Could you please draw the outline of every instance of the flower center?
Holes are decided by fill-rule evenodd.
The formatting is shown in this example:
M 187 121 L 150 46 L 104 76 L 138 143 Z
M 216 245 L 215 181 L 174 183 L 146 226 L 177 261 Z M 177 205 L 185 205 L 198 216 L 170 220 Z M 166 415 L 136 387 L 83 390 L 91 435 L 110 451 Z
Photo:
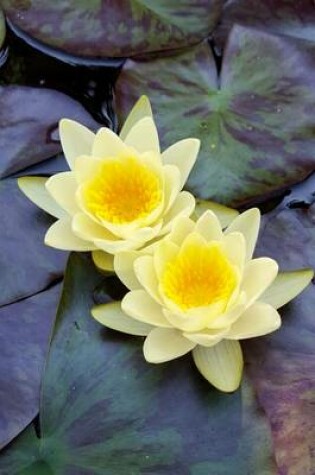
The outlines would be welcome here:
M 237 274 L 235 269 L 230 263 L 223 252 L 219 243 L 209 243 L 200 244 L 192 243 L 183 247 L 176 258 L 167 265 L 162 278 L 161 285 L 164 295 L 175 303 L 183 310 L 187 310 L 197 307 L 203 307 L 221 301 L 228 301 L 237 283 Z
M 98 218 L 116 224 L 121 224 L 128 223 L 145 218 L 148 215 L 158 206 L 162 198 L 162 192 L 161 181 L 158 175 L 147 166 L 132 157 L 128 157 L 123 160 L 116 159 L 108 160 L 100 166 L 99 174 L 85 185 L 84 192 L 84 199 L 89 210 Z

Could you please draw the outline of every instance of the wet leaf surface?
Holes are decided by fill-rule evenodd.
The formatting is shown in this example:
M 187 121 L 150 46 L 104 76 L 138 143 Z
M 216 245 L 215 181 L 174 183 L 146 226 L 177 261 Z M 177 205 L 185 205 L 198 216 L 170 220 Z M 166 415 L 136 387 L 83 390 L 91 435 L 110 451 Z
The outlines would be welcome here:
M 145 362 L 141 351 L 142 339 L 122 336 L 101 327 L 89 315 L 93 291 L 103 279 L 95 270 L 90 260 L 81 255 L 73 255 L 70 260 L 44 380 L 41 407 L 41 441 L 37 439 L 31 426 L 4 452 L 0 462 L 0 469 L 3 475 L 46 473 L 72 475 L 117 474 L 192 475 L 261 473 L 276 474 L 272 455 L 268 423 L 257 406 L 250 384 L 245 380 L 241 391 L 228 395 L 220 394 L 198 375 L 189 356 L 163 365 L 151 365 Z
M 77 56 L 108 57 L 126 57 L 141 53 L 179 48 L 195 43 L 207 37 L 213 30 L 219 20 L 223 1 L 219 0 L 180 0 L 175 3 L 164 0 L 157 0 L 153 2 L 148 2 L 144 0 L 122 0 L 118 2 L 95 0 L 69 0 L 65 2 L 53 3 L 49 0 L 2 0 L 4 10 L 12 22 L 33 37 L 40 40 L 49 45 Z
M 140 92 L 150 96 L 164 148 L 177 140 L 188 137 L 199 137 L 202 142 L 201 152 L 188 182 L 188 187 L 197 197 L 216 200 L 229 205 L 242 206 L 258 199 L 267 199 L 306 177 L 314 170 L 315 164 L 314 148 L 315 142 L 313 131 L 315 116 L 313 104 L 315 100 L 314 55 L 311 49 L 301 48 L 291 39 L 275 36 L 247 28 L 237 27 L 231 33 L 224 56 L 221 73 L 218 78 L 213 57 L 207 43 L 176 56 L 161 57 L 152 61 L 128 60 L 116 85 L 118 113 L 123 118 Z

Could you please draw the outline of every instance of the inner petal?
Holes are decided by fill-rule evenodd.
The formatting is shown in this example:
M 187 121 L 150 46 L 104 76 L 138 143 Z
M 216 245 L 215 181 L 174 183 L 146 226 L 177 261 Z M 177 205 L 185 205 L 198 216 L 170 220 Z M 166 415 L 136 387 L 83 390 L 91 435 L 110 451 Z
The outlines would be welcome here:
M 218 242 L 207 243 L 203 240 L 197 241 L 190 240 L 190 242 L 184 243 L 181 250 L 174 260 L 168 263 L 161 280 L 161 290 L 166 297 L 177 305 L 181 310 L 186 311 L 198 307 L 204 307 L 219 302 L 224 302 L 225 308 L 238 282 L 238 274 L 236 268 L 229 262 L 222 249 L 222 244 Z
M 163 190 L 161 178 L 158 173 L 135 157 L 122 157 L 124 158 L 107 159 L 100 167 L 99 171 L 96 176 L 85 184 L 83 191 L 83 199 L 88 210 L 97 218 L 113 224 L 125 224 L 144 219 L 154 211 L 158 207 L 162 200 L 163 196 Z

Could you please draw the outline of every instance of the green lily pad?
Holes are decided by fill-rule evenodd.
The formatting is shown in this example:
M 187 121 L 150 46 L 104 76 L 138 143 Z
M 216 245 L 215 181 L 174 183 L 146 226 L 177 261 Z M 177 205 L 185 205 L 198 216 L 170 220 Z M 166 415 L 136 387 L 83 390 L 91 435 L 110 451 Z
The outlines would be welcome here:
M 198 42 L 205 38 L 212 32 L 220 17 L 223 0 L 181 0 L 175 3 L 164 0 L 157 0 L 150 2 L 143 0 L 124 0 L 116 2 L 97 0 L 69 0 L 65 2 L 52 2 L 48 0 L 2 0 L 5 13 L 14 24 L 33 37 L 49 45 L 77 56 L 108 57 L 127 57 L 132 55 L 160 50 L 167 50 L 184 47 Z
M 246 342 L 245 347 L 249 373 L 257 392 L 258 398 L 271 424 L 275 447 L 275 454 L 280 473 L 305 474 L 311 473 L 315 463 L 315 414 L 314 410 L 315 400 L 315 320 L 314 316 L 315 300 L 314 283 L 300 296 L 280 310 L 283 324 L 280 330 L 268 337 Z M 310 266 L 315 268 L 315 204 L 308 209 L 286 209 L 282 207 L 265 216 L 257 251 L 258 255 L 268 255 L 277 259 L 283 269 L 288 270 Z
M 54 90 L 34 88 L 21 86 L 0 86 L 0 100 L 1 104 L 0 115 L 0 178 L 4 177 L 49 158 L 61 151 L 61 146 L 58 134 L 58 123 L 60 119 L 65 117 L 75 120 L 93 129 L 97 129 L 97 124 L 79 103 L 66 95 Z
M 38 414 L 40 386 L 45 359 L 49 345 L 49 339 L 55 316 L 61 285 L 57 285 L 48 290 L 16 303 L 0 307 L 0 346 L 1 350 L 0 367 L 0 405 L 1 409 L 0 424 L 0 449 L 20 433 L 33 419 Z
M 260 30 L 267 31 L 282 35 L 286 35 L 301 39 L 315 41 L 315 13 L 314 4 L 308 0 L 270 0 L 266 1 L 254 0 L 231 0 L 225 3 L 222 14 L 220 23 L 214 34 L 215 41 L 222 47 L 225 42 L 229 32 L 235 23 L 256 28 Z
M 290 38 L 280 37 L 242 27 L 236 27 L 232 30 L 224 55 L 221 73 L 218 77 L 213 57 L 206 42 L 179 55 L 157 58 L 153 61 L 147 60 L 127 60 L 116 86 L 117 105 L 120 118 L 125 117 L 133 102 L 139 94 L 147 94 L 151 100 L 164 147 L 168 146 L 181 138 L 194 137 L 201 139 L 201 151 L 186 186 L 199 198 L 210 199 L 234 206 L 243 205 L 258 199 L 265 199 L 302 180 L 312 172 L 315 166 L 315 137 L 313 131 L 315 117 L 314 104 L 315 100 L 314 61 L 312 52 L 296 45 Z
M 215 390 L 198 374 L 189 356 L 163 365 L 151 365 L 145 362 L 142 353 L 142 339 L 119 335 L 97 324 L 90 316 L 93 291 L 104 278 L 97 273 L 89 258 L 82 255 L 73 255 L 70 260 L 43 383 L 40 413 L 40 440 L 31 426 L 4 451 L 0 461 L 0 472 L 4 475 L 26 474 L 85 475 L 149 475 L 181 475 L 188 473 L 195 475 L 261 473 L 268 475 L 276 473 L 272 453 L 269 425 L 258 408 L 250 385 L 245 380 L 241 391 L 228 395 Z

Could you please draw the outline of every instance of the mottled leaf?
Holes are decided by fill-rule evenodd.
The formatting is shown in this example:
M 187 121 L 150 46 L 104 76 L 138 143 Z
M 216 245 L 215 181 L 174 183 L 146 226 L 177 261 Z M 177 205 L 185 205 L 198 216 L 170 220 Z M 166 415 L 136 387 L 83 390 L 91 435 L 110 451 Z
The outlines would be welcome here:
M 314 55 L 307 49 L 298 46 L 288 38 L 275 36 L 243 27 L 235 27 L 231 33 L 224 56 L 221 73 L 218 78 L 212 54 L 206 43 L 179 55 L 158 58 L 154 61 L 128 60 L 117 82 L 117 103 L 120 115 L 125 117 L 136 97 L 141 93 L 150 97 L 164 147 L 182 138 L 191 137 L 200 138 L 202 143 L 199 157 L 188 181 L 188 187 L 196 196 L 232 205 L 243 205 L 255 199 L 269 196 L 305 178 L 315 168 L 315 137 L 313 131 L 315 120 L 315 96 Z
M 79 103 L 67 96 L 57 91 L 46 89 L 39 89 L 21 86 L 2 86 L 0 90 L 0 154 L 1 158 L 0 165 L 0 177 L 6 176 L 51 157 L 62 150 L 58 134 L 58 121 L 64 117 L 76 120 L 93 129 L 97 128 L 97 124 Z
M 229 32 L 234 24 L 239 24 L 248 26 L 282 35 L 286 35 L 307 40 L 315 41 L 315 7 L 313 2 L 308 0 L 270 0 L 266 1 L 256 0 L 230 0 L 225 3 L 222 14 L 220 23 L 214 34 L 216 44 L 222 47 L 225 42 Z
M 277 462 L 280 474 L 312 474 L 315 466 L 315 343 L 315 290 L 313 284 L 300 296 L 280 310 L 283 324 L 280 330 L 270 336 L 247 342 L 245 346 L 249 372 L 256 389 L 260 403 L 266 412 L 272 428 Z M 257 254 L 270 256 L 278 260 L 283 270 L 305 267 L 315 267 L 315 204 L 308 209 L 287 209 L 280 207 L 264 217 Z
M 41 427 L 41 439 L 37 440 L 31 427 L 3 453 L 0 462 L 0 472 L 5 475 L 41 473 L 59 475 L 125 475 L 181 475 L 186 474 L 205 475 L 257 473 L 269 475 L 275 473 L 268 423 L 259 411 L 250 385 L 245 380 L 241 391 L 228 395 L 217 392 L 197 373 L 190 356 L 167 364 L 151 365 L 143 360 L 141 337 L 123 336 L 102 327 L 90 317 L 93 290 L 103 280 L 86 257 L 76 254 L 70 259 L 53 339 L 44 378 L 40 417 Z M 39 472 L 45 467 L 48 472 Z
M 48 0 L 27 0 L 21 4 L 21 0 L 2 0 L 3 7 L 10 20 L 33 37 L 42 41 L 47 44 L 72 54 L 80 56 L 123 57 L 141 53 L 179 48 L 196 43 L 209 35 L 213 30 L 219 19 L 223 0 L 180 0 L 175 3 L 165 0 L 157 0 L 149 2 L 145 0 L 123 0 L 116 2 L 101 0 L 70 0 L 61 3 Z
M 4 446 L 24 429 L 33 419 L 37 415 L 39 408 L 39 391 L 44 363 L 48 348 L 49 339 L 57 307 L 60 290 L 61 286 L 57 285 L 48 290 L 16 303 L 9 305 L 0 308 L 0 346 L 1 350 L 0 371 L 0 447 Z

